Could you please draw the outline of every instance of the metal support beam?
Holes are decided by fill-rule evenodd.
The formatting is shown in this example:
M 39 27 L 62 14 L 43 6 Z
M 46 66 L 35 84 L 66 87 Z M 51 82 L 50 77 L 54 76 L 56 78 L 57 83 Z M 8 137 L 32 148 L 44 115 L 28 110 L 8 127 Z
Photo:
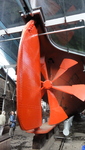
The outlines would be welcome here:
M 85 13 L 79 13 L 81 14 L 72 15 L 68 16 L 55 19 L 53 19 L 45 21 L 45 27 L 48 27 L 61 24 L 73 22 L 80 21 L 80 23 L 83 19 L 85 22 Z
M 27 0 L 25 0 L 26 5 L 27 5 L 29 10 L 32 15 L 33 15 L 33 11 L 29 1 Z
M 7 85 L 8 73 L 8 68 L 7 70 L 5 82 L 4 89 L 3 97 L 5 98 L 3 98 L 2 111 L 4 111 L 5 107 L 5 103 L 6 91 Z
M 10 38 L 14 38 L 13 35 L 8 35 L 7 30 L 6 32 L 6 27 L 0 20 L 0 25 L 4 30 L 6 33 L 6 35 L 10 36 Z M 14 42 L 17 47 L 19 46 L 19 43 L 15 40 Z
M 0 30 L 0 36 L 4 35 L 8 33 L 9 34 L 15 33 L 22 32 L 22 31 L 24 27 L 24 25 L 20 26 L 14 27 L 13 28 L 9 28 L 4 30 Z M 60 18 L 48 20 L 44 22 L 45 27 L 47 27 L 61 24 L 65 23 L 65 21 L 64 17 L 62 17 Z M 82 13 L 80 14 L 68 16 L 66 18 L 66 23 L 68 23 L 76 21 L 80 21 L 85 20 L 85 13 Z M 40 10 L 35 10 L 34 9 L 33 14 L 41 13 Z M 84 28 L 84 26 L 80 26 L 82 27 L 77 27 L 71 28 L 74 30 L 80 28 Z
M 26 13 L 20 1 L 21 0 L 16 0 L 16 1 L 20 7 L 23 14 L 25 14 Z
M 85 26 L 81 26 L 77 27 L 69 28 L 65 29 L 57 30 L 49 32 L 42 33 L 38 34 L 39 37 L 40 36 L 52 34 L 63 32 L 65 32 L 79 29 L 85 28 Z M 0 42 L 4 42 L 14 40 L 20 39 L 22 37 L 16 37 L 18 38 L 13 38 L 4 40 L 0 40 Z M 35 35 L 32 36 L 37 36 L 37 35 L 36 33 Z M 8 30 L 9 30 L 9 29 L 8 28 Z
M 13 64 L 9 65 L 0 65 L 0 68 L 6 68 L 4 69 L 11 68 L 15 68 L 17 64 Z
M 0 30 L 0 36 L 2 36 L 8 34 L 17 33 L 22 31 L 24 27 L 24 25 L 20 26 L 19 26 L 11 28 L 7 28 L 4 30 Z

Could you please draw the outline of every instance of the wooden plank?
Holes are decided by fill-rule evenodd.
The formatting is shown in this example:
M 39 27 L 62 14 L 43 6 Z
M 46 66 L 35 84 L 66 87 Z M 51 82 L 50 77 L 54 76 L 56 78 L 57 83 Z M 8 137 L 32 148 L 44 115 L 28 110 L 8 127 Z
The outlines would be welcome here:
M 8 134 L 3 134 L 5 135 L 0 136 L 0 150 L 11 150 L 10 142 L 10 138 Z
M 58 129 L 57 126 L 55 127 L 47 133 L 43 134 L 35 134 L 34 138 L 33 139 L 32 150 L 49 150 L 52 145 L 53 144 L 55 140 L 54 135 L 57 129 Z
M 49 132 L 57 125 L 49 125 L 47 121 L 46 123 L 42 124 L 43 125 L 39 127 L 39 128 L 26 131 L 26 132 L 31 133 L 40 134 L 44 134 Z

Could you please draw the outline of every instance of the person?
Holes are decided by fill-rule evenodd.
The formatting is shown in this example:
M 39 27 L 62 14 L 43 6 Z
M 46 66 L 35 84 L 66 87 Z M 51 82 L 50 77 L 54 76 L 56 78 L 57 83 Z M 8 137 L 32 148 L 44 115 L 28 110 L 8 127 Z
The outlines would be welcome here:
M 3 112 L 0 114 L 0 137 L 2 135 L 6 121 L 6 118 L 5 113 L 6 115 L 5 111 L 1 111 Z
M 15 111 L 14 113 L 15 117 L 16 122 L 17 120 L 17 111 Z
M 9 132 L 9 136 L 13 138 L 15 129 L 16 127 L 16 121 L 14 113 L 14 111 L 11 111 L 10 114 L 10 123 L 9 128 L 10 126 Z

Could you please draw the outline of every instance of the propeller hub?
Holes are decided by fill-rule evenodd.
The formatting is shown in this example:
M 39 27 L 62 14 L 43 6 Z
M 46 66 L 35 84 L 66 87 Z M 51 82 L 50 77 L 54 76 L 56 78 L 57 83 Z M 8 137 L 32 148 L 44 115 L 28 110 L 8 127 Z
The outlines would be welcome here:
M 52 88 L 52 82 L 50 80 L 46 80 L 45 82 L 44 80 L 43 86 L 45 89 L 49 89 Z

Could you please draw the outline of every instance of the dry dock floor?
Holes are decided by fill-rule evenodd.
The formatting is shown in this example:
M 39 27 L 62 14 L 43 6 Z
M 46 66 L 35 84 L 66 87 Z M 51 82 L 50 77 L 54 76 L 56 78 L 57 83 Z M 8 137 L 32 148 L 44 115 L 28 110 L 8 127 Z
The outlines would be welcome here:
M 49 150 L 82 150 L 82 146 L 85 145 L 85 117 L 84 117 L 81 119 L 73 122 L 73 126 L 71 128 L 71 132 L 69 136 L 64 139 L 64 135 L 62 133 L 62 127 L 60 127 L 60 133 L 56 132 L 55 135 L 53 135 L 54 140 L 49 143 L 51 143 L 50 148 Z M 14 136 L 12 140 L 11 138 L 11 144 L 10 142 L 11 148 L 11 150 L 32 150 L 32 142 L 34 134 L 26 133 L 26 132 L 21 130 L 19 126 L 17 126 L 15 131 L 15 135 Z M 44 148 L 42 149 L 44 150 Z M 52 141 L 52 138 L 51 139 Z

